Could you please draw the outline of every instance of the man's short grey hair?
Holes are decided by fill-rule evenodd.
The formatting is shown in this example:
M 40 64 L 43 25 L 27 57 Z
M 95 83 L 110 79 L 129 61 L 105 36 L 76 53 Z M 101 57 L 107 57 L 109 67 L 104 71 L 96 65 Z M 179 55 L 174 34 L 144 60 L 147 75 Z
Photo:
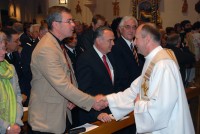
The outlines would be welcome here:
M 98 28 L 95 30 L 94 36 L 94 40 L 99 37 L 102 37 L 103 36 L 103 32 L 106 30 L 112 31 L 113 33 L 112 29 L 106 26 L 102 26 Z
M 132 20 L 135 22 L 136 26 L 138 26 L 138 22 L 136 18 L 132 16 L 124 16 L 121 21 L 119 25 L 119 27 L 125 26 L 124 25 L 125 21 Z
M 34 31 L 33 32 L 33 27 L 38 27 L 38 30 L 40 28 L 40 24 L 34 24 L 30 26 L 30 32 L 33 33 Z
M 69 13 L 71 12 L 70 9 L 67 8 L 63 6 L 54 6 L 50 7 L 48 11 L 48 15 L 46 19 L 48 25 L 48 29 L 51 30 L 52 30 L 52 23 L 55 21 L 62 21 L 62 16 L 60 15 L 64 12 Z

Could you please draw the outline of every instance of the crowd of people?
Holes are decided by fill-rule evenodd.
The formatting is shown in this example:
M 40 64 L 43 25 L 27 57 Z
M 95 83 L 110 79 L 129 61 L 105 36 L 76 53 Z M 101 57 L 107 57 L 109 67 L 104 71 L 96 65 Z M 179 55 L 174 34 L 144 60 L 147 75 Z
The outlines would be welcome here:
M 174 52 L 178 61 L 180 68 L 181 74 L 183 81 L 185 87 L 192 87 L 192 88 L 196 87 L 195 80 L 195 63 L 199 61 L 200 57 L 200 32 L 199 34 L 200 26 L 200 22 L 198 21 L 196 22 L 192 25 L 190 21 L 189 20 L 185 20 L 183 21 L 175 24 L 174 27 L 166 27 L 166 29 L 164 33 L 162 37 L 162 46 L 168 48 L 172 49 Z
M 135 17 L 131 16 L 119 17 L 113 20 L 112 24 L 108 25 L 105 17 L 99 14 L 94 15 L 91 22 L 91 26 L 89 27 L 77 20 L 74 20 L 68 8 L 60 6 L 54 6 L 49 9 L 47 18 L 39 24 L 21 23 L 17 21 L 2 27 L 0 34 L 0 125 L 0 134 L 19 134 L 23 125 L 21 120 L 23 113 L 23 106 L 28 108 L 28 120 L 29 128 L 28 133 L 33 134 L 38 134 L 65 133 L 70 129 L 86 123 L 91 123 L 99 120 L 103 122 L 109 122 L 112 120 L 111 113 L 117 121 L 129 113 L 134 111 L 136 126 L 133 125 L 124 130 L 117 132 L 120 133 L 156 133 L 167 133 L 194 134 L 194 129 L 184 89 L 186 87 L 194 87 L 195 75 L 195 62 L 200 60 L 200 22 L 196 22 L 191 26 L 190 21 L 186 20 L 176 24 L 174 27 L 167 27 L 166 30 L 156 28 L 155 24 L 149 23 L 139 24 Z

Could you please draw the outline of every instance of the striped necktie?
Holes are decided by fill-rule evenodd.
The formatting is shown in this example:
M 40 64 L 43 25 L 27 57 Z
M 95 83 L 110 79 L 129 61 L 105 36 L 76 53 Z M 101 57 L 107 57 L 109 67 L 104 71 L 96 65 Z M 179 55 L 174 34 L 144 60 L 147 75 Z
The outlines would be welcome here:
M 131 45 L 133 44 L 131 42 L 130 48 L 131 48 L 135 59 L 139 67 L 139 65 L 138 55 L 135 47 L 136 46 Z

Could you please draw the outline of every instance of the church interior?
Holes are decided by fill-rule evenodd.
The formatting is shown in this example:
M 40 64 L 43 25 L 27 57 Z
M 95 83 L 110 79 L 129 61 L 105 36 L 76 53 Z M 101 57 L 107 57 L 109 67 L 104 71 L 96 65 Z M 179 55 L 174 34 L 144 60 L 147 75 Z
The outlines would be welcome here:
M 87 28 L 91 26 L 91 21 L 94 15 L 99 14 L 105 17 L 106 23 L 110 27 L 114 19 L 125 16 L 129 15 L 134 16 L 137 20 L 139 24 L 150 22 L 155 24 L 159 28 L 165 42 L 168 36 L 167 34 L 171 32 L 176 33 L 175 24 L 180 24 L 185 20 L 189 20 L 190 24 L 192 25 L 198 22 L 200 23 L 200 0 L 0 0 L 0 28 L 8 25 L 11 20 L 16 21 L 21 23 L 34 24 L 39 24 L 43 23 L 48 13 L 48 8 L 54 6 L 62 6 L 66 7 L 70 9 L 74 20 L 79 22 L 83 24 Z M 200 37 L 199 35 L 198 53 L 199 57 L 197 57 L 195 63 L 192 65 L 195 70 L 195 75 L 193 80 L 186 84 L 185 88 L 188 89 L 186 92 L 196 134 L 200 134 Z M 97 122 L 95 123 L 103 126 L 97 130 L 95 130 L 91 133 L 101 134 L 99 131 L 107 133 L 105 129 L 109 127 L 113 132 L 121 128 L 127 127 L 129 125 L 133 124 L 133 120 L 126 119 L 118 122 L 117 121 L 102 125 L 101 123 Z M 23 133 L 26 134 L 27 132 L 27 120 L 28 116 L 26 111 L 22 119 L 26 125 L 23 129 Z M 200 24 L 198 28 L 200 34 Z M 161 45 L 164 47 L 166 45 Z M 134 115 L 130 115 L 131 117 Z M 108 132 L 111 133 L 111 131 Z M 90 132 L 87 133 L 90 134 Z

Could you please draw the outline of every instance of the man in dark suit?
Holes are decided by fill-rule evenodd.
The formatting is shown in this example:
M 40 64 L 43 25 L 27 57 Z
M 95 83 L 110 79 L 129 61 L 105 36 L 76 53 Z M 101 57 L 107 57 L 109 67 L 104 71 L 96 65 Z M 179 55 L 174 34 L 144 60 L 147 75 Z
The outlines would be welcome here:
M 33 40 L 31 44 L 27 42 L 25 46 L 24 44 L 21 54 L 22 71 L 24 75 L 25 74 L 24 76 L 23 74 L 24 80 L 24 86 L 26 87 L 27 95 L 27 99 L 25 103 L 24 102 L 24 106 L 28 106 L 30 95 L 31 86 L 32 74 L 30 67 L 32 53 L 37 44 L 44 34 L 45 33 L 48 31 L 47 28 L 48 27 L 41 26 L 38 24 L 33 24 L 35 25 L 31 25 L 30 32 L 30 34 Z
M 83 49 L 78 45 L 77 44 L 77 35 L 76 33 L 72 33 L 74 34 L 70 37 L 66 38 L 63 40 L 64 46 L 70 59 L 72 63 L 73 69 L 76 70 L 76 65 L 75 67 L 77 59 L 82 52 L 83 54 Z
M 23 30 L 24 28 L 24 32 L 21 34 L 19 39 L 23 48 L 24 45 L 27 45 L 27 43 L 30 44 L 32 44 L 33 40 L 30 34 L 30 28 L 31 24 L 29 23 L 24 23 Z
M 24 86 L 24 82 L 22 69 L 21 58 L 20 52 L 18 50 L 20 44 L 19 39 L 19 35 L 16 31 L 11 28 L 5 28 L 1 30 L 6 34 L 7 38 L 7 45 L 6 43 L 7 55 L 6 53 L 5 58 L 9 63 L 14 65 L 16 71 L 18 76 L 18 80 L 22 95 L 23 101 L 24 102 L 26 101 L 27 97 L 26 87 Z
M 114 60 L 112 56 L 108 54 L 111 50 L 113 45 L 114 45 L 114 35 L 111 29 L 107 27 L 99 27 L 95 32 L 94 36 L 95 38 L 94 42 L 94 46 L 89 49 L 81 55 L 78 59 L 76 69 L 77 79 L 79 87 L 82 91 L 91 95 L 104 94 L 104 95 L 112 93 L 118 91 L 116 86 L 117 84 L 117 75 L 115 71 L 115 65 Z M 110 114 L 110 110 L 107 108 L 103 110 L 98 112 L 93 110 L 86 112 L 82 110 L 79 111 L 79 114 L 80 124 L 89 123 L 95 122 L 95 121 L 99 120 L 107 122 L 111 120 Z
M 94 32 L 98 27 L 106 25 L 105 24 L 105 17 L 99 14 L 95 14 L 97 15 L 94 15 L 92 19 L 92 23 L 91 27 L 82 34 L 82 37 L 80 43 L 81 47 L 85 50 L 87 50 L 92 47 L 92 46 L 94 43 Z
M 71 61 L 74 71 L 76 72 L 76 65 L 75 67 L 77 59 L 82 52 L 83 54 L 83 49 L 78 45 L 77 44 L 77 33 L 76 35 L 75 31 L 71 37 L 68 37 L 66 38 L 62 41 L 64 45 L 64 49 L 65 48 L 68 55 Z M 78 107 L 76 107 L 71 110 L 72 116 L 72 124 L 71 128 L 77 127 L 79 124 L 79 117 L 77 116 L 78 114 L 79 109 L 81 108 Z
M 174 53 L 178 62 L 179 66 L 180 74 L 181 72 L 182 80 L 185 87 L 186 85 L 187 84 L 185 80 L 186 80 L 186 71 L 187 67 L 195 63 L 195 56 L 189 49 L 188 44 L 186 44 L 186 46 L 181 48 L 181 38 L 179 34 L 171 34 L 173 35 L 169 35 L 167 39 L 166 44 L 167 44 L 166 47 L 167 48 L 171 49 Z
M 135 36 L 135 32 L 138 25 L 138 23 L 136 19 L 134 17 L 130 16 L 126 16 L 124 17 L 123 17 L 119 25 L 120 33 L 121 33 L 121 37 L 116 40 L 113 48 L 112 51 L 113 54 L 117 60 L 117 71 L 121 74 L 119 74 L 122 80 L 123 78 L 123 83 L 121 83 L 124 89 L 128 88 L 133 81 L 140 75 L 143 67 L 144 62 L 144 58 L 139 54 L 138 54 L 136 49 L 133 43 L 133 40 Z

